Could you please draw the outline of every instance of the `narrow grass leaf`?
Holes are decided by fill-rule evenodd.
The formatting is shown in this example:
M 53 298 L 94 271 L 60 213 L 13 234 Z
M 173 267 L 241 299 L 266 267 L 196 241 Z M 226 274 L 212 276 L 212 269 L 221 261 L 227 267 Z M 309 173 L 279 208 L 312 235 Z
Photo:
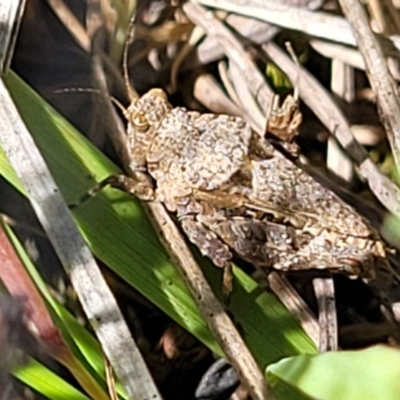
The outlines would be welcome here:
M 90 400 L 88 397 L 63 380 L 59 376 L 36 361 L 35 360 L 31 360 L 28 365 L 14 370 L 13 375 L 28 386 L 32 388 L 49 399 L 52 400 L 65 400 L 69 399 L 78 400 Z

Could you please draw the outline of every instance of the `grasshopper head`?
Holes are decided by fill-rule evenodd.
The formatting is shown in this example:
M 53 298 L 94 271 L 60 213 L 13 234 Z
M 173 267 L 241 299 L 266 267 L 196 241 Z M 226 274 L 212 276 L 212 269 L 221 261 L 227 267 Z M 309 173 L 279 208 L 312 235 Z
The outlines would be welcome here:
M 151 90 L 131 103 L 125 113 L 128 123 L 128 139 L 130 151 L 131 162 L 132 168 L 142 169 L 146 163 L 146 156 L 150 145 L 153 139 L 157 135 L 157 131 L 163 119 L 172 108 L 167 99 L 166 93 L 161 89 L 151 89 Z
M 147 131 L 154 126 L 158 126 L 166 114 L 171 108 L 171 106 L 168 102 L 166 93 L 161 89 L 151 89 L 151 90 L 131 103 L 126 112 L 126 118 L 133 129 L 143 132 Z

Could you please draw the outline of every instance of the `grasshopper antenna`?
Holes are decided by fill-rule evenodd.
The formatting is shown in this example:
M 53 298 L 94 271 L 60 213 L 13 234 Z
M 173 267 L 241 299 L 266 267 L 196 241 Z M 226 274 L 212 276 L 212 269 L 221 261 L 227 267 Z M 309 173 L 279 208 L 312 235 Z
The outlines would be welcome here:
M 57 94 L 62 93 L 89 93 L 101 95 L 101 91 L 97 89 L 89 88 L 67 88 L 63 89 L 56 90 L 53 92 Z M 115 106 L 121 110 L 124 115 L 126 112 L 126 107 L 123 106 L 122 103 L 112 96 L 108 95 L 109 98 Z
M 134 13 L 131 18 L 129 23 L 127 35 L 123 51 L 123 76 L 128 96 L 131 102 L 136 99 L 138 95 L 132 87 L 130 83 L 128 69 L 128 55 L 129 45 L 133 42 L 135 30 L 135 20 L 136 14 Z

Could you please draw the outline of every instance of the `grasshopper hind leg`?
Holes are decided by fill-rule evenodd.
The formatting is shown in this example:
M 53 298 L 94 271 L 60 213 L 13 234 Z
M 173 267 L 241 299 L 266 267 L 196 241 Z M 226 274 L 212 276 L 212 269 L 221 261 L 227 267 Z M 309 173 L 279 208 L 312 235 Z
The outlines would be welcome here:
M 186 217 L 181 222 L 181 227 L 191 242 L 197 246 L 203 255 L 211 259 L 216 266 L 223 268 L 223 291 L 226 298 L 232 292 L 232 283 L 233 279 L 232 274 L 232 262 L 231 264 L 232 254 L 227 245 L 222 241 L 221 241 L 217 235 L 200 222 L 195 220 L 193 217 Z

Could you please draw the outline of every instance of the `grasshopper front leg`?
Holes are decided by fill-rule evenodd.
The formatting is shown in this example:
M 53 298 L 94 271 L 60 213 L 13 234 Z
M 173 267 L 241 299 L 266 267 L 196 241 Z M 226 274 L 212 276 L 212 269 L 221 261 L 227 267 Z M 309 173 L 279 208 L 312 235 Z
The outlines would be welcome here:
M 155 192 L 152 184 L 150 180 L 146 175 L 139 173 L 134 178 L 121 174 L 111 175 L 94 186 L 81 196 L 75 204 L 70 205 L 71 208 L 75 208 L 86 201 L 95 196 L 106 186 L 110 186 L 130 194 L 138 198 L 143 201 L 155 201 Z

